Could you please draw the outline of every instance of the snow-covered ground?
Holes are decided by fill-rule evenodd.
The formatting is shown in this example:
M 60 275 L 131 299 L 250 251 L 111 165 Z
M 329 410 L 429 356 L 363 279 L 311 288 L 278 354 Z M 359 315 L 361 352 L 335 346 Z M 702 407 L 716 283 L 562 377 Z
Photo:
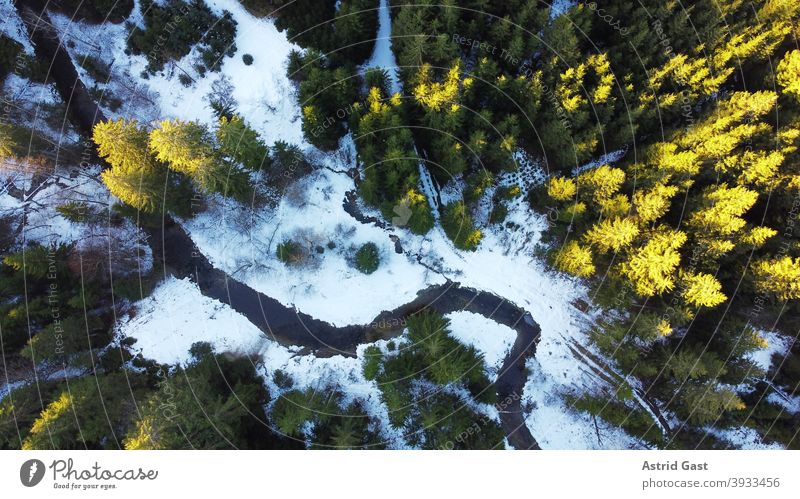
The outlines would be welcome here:
M 62 34 L 62 38 L 73 41 L 76 47 L 68 49 L 73 60 L 77 61 L 88 53 L 112 64 L 114 74 L 110 90 L 118 97 L 123 99 L 123 106 L 115 112 L 107 111 L 109 115 L 134 118 L 146 123 L 160 119 L 177 118 L 210 124 L 216 121 L 207 100 L 214 83 L 222 76 L 234 84 L 232 96 L 238 103 L 237 109 L 268 144 L 280 139 L 292 143 L 302 143 L 301 119 L 292 84 L 285 75 L 285 66 L 289 52 L 297 47 L 289 42 L 284 34 L 278 32 L 271 20 L 250 16 L 237 0 L 206 0 L 207 4 L 217 15 L 229 10 L 237 23 L 235 43 L 238 51 L 231 57 L 225 57 L 219 72 L 200 77 L 193 67 L 199 56 L 196 48 L 179 61 L 167 64 L 158 75 L 141 78 L 148 62 L 143 55 L 136 56 L 124 54 L 127 42 L 125 23 L 93 25 L 77 22 L 64 15 L 50 12 L 53 23 Z M 140 2 L 137 0 L 133 11 L 127 22 L 141 24 Z M 182 73 L 190 75 L 195 81 L 187 88 L 177 78 Z M 245 53 L 253 57 L 252 65 L 245 65 L 242 58 Z M 91 81 L 90 77 L 79 68 L 82 79 Z
M 295 192 L 284 197 L 275 210 L 262 210 L 252 227 L 236 222 L 246 216 L 241 207 L 225 202 L 216 203 L 207 211 L 184 223 L 194 241 L 212 263 L 255 289 L 314 316 L 338 326 L 370 323 L 381 311 L 392 309 L 414 299 L 418 291 L 430 284 L 445 282 L 443 278 L 420 265 L 411 256 L 397 254 L 391 241 L 384 230 L 372 225 L 361 224 L 343 210 L 342 203 L 346 192 L 354 188 L 353 181 L 345 174 L 322 169 L 301 180 L 294 188 Z M 325 249 L 323 254 L 312 253 L 311 261 L 301 268 L 287 266 L 275 257 L 276 246 L 285 239 L 292 239 L 308 246 L 319 246 Z M 377 271 L 367 276 L 357 270 L 349 260 L 358 248 L 366 242 L 374 242 L 379 248 L 381 262 Z M 327 244 L 332 241 L 337 246 L 329 250 Z M 343 169 L 348 165 L 337 165 Z
M 552 0 L 550 14 L 550 18 L 553 19 L 563 14 L 575 5 L 575 0 Z
M 115 201 L 99 178 L 99 167 L 89 167 L 72 171 L 57 170 L 34 184 L 31 174 L 24 172 L 26 164 L 14 165 L 7 158 L 4 170 L 0 170 L 0 216 L 11 216 L 18 220 L 26 216 L 21 233 L 21 244 L 36 243 L 47 246 L 59 244 L 74 244 L 81 250 L 95 249 L 104 252 L 113 251 L 115 270 L 118 276 L 133 272 L 147 273 L 153 268 L 152 251 L 142 231 L 126 218 L 120 226 L 110 226 L 107 220 L 91 223 L 72 223 L 55 209 L 64 203 L 84 203 L 90 208 L 98 211 L 102 217 L 108 217 L 108 206 Z M 128 271 L 118 268 L 117 264 L 124 264 Z
M 757 431 L 751 428 L 744 427 L 727 429 L 711 428 L 705 429 L 708 433 L 720 439 L 729 443 L 738 449 L 749 450 L 777 450 L 784 448 L 778 443 L 767 444 L 762 441 L 761 437 Z
M 258 351 L 266 340 L 262 332 L 243 316 L 219 301 L 203 296 L 196 285 L 187 279 L 169 277 L 154 290 L 151 296 L 137 303 L 134 312 L 117 324 L 117 336 L 119 340 L 130 337 L 137 339 L 131 350 L 162 364 L 184 364 L 189 358 L 189 349 L 195 342 L 209 342 L 217 351 L 248 355 Z
M 451 313 L 446 316 L 451 322 L 451 335 L 464 344 L 472 346 L 484 355 L 491 379 L 496 379 L 503 362 L 513 345 L 517 335 L 511 328 L 497 323 L 481 315 L 465 311 Z
M 0 33 L 4 34 L 22 45 L 27 55 L 32 55 L 34 51 L 33 47 L 27 35 L 27 31 L 13 4 L 12 0 L 0 0 Z
M 402 86 L 397 73 L 398 66 L 395 56 L 391 49 L 392 44 L 391 39 L 392 35 L 391 18 L 387 0 L 380 0 L 378 15 L 379 19 L 379 26 L 375 41 L 375 46 L 372 54 L 370 58 L 365 64 L 363 68 L 365 70 L 369 68 L 382 68 L 387 71 L 390 79 L 390 92 L 394 94 L 402 91 Z
M 779 354 L 782 358 L 787 354 L 792 344 L 795 339 L 772 331 L 760 331 L 757 333 L 767 341 L 767 347 L 748 353 L 747 357 L 766 373 L 770 370 L 773 362 L 772 355 Z
M 20 387 L 24 386 L 25 382 L 23 381 L 19 381 L 11 383 L 7 383 L 3 380 L 3 384 L 0 384 L 0 403 L 12 391 Z
M 793 345 L 798 339 L 771 331 L 759 331 L 759 333 L 767 342 L 767 347 L 748 354 L 748 357 L 766 373 L 766 379 L 772 387 L 772 391 L 767 395 L 766 400 L 782 407 L 788 412 L 794 414 L 800 412 L 800 393 L 787 393 L 779 387 L 774 385 L 770 376 L 771 370 L 776 360 L 779 364 L 783 362 Z M 777 353 L 777 357 L 773 358 Z

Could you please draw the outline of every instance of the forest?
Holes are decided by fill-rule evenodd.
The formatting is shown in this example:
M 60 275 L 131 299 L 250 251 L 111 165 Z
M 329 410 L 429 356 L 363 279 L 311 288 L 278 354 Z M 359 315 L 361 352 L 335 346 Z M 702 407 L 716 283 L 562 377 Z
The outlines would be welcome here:
M 386 224 L 427 241 L 440 229 L 455 249 L 467 255 L 482 251 L 488 234 L 518 230 L 517 206 L 547 221 L 540 240 L 529 244 L 547 268 L 586 287 L 589 306 L 600 312 L 588 335 L 590 348 L 616 376 L 606 390 L 565 394 L 569 409 L 623 430 L 650 449 L 728 448 L 708 427 L 748 428 L 764 442 L 799 449 L 800 412 L 788 410 L 778 399 L 795 400 L 800 389 L 800 127 L 800 0 L 624 1 L 569 2 L 561 12 L 538 0 L 389 1 L 394 69 L 370 66 L 379 26 L 379 0 L 239 0 L 248 15 L 271 22 L 295 46 L 281 70 L 293 86 L 305 145 L 266 139 L 224 85 L 212 88 L 207 103 L 212 122 L 167 117 L 155 121 L 111 110 L 113 70 L 103 60 L 84 57 L 82 73 L 95 74 L 95 94 L 108 115 L 73 144 L 61 146 L 31 124 L 31 115 L 7 111 L 0 122 L 0 151 L 4 171 L 29 173 L 36 184 L 65 162 L 97 178 L 117 201 L 104 207 L 86 200 L 59 203 L 57 213 L 94 236 L 87 242 L 48 245 L 23 238 L 26 218 L 0 214 L 0 343 L 5 371 L 38 372 L 37 383 L 18 386 L 0 400 L 0 449 L 386 448 L 379 420 L 336 385 L 322 390 L 296 386 L 286 373 L 273 372 L 268 384 L 279 387 L 277 397 L 267 388 L 255 358 L 230 356 L 201 341 L 193 345 L 188 364 L 168 366 L 137 355 L 114 335 L 118 316 L 149 295 L 168 270 L 157 260 L 142 266 L 148 238 L 131 236 L 134 227 L 156 232 L 167 216 L 186 221 L 197 215 L 197 200 L 223 200 L 256 212 L 274 209 L 293 192 L 292 181 L 326 169 L 315 158 L 338 151 L 352 140 L 354 189 L 360 206 Z M 447 316 L 425 311 L 409 315 L 403 339 L 366 349 L 360 375 L 377 386 L 390 424 L 415 448 L 503 448 L 504 429 L 480 410 L 498 405 L 497 394 L 482 352 L 458 340 Z M 237 55 L 238 26 L 231 12 L 209 7 L 201 0 L 123 2 L 62 0 L 50 8 L 93 24 L 112 23 L 126 29 L 125 53 L 147 60 L 139 77 L 146 82 L 187 57 L 196 63 L 178 81 L 187 88 L 222 71 Z M 388 268 L 388 256 L 371 240 L 346 248 L 284 236 L 269 253 L 294 273 L 325 252 L 346 251 L 348 264 L 364 279 Z M 0 78 L 48 83 L 53 71 L 9 35 L 0 32 Z M 755 352 L 771 347 L 766 333 L 785 339 L 789 347 L 766 372 L 752 359 Z M 68 106 L 60 101 L 41 106 L 36 118 L 63 128 Z M 539 168 L 536 182 L 511 181 L 530 163 Z M 644 398 L 658 408 L 663 418 L 638 402 Z M 85 169 L 85 150 L 98 170 Z

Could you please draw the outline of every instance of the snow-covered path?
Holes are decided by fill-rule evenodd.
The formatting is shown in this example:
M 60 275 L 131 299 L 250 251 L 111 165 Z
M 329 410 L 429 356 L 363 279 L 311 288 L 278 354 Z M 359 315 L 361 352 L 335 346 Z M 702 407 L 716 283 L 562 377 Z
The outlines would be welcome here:
M 398 65 L 394 54 L 391 48 L 392 44 L 391 40 L 392 32 L 391 18 L 387 0 L 380 0 L 379 13 L 379 25 L 374 48 L 373 53 L 363 68 L 381 68 L 386 69 L 389 75 L 390 83 L 390 90 L 392 94 L 402 92 L 402 87 L 397 74 Z

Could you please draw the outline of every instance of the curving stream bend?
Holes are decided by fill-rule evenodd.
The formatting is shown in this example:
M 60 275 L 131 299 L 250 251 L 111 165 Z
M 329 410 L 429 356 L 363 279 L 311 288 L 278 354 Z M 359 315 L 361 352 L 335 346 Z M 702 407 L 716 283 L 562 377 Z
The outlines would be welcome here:
M 495 384 L 498 397 L 497 407 L 502 425 L 510 444 L 517 449 L 540 449 L 526 425 L 521 405 L 522 392 L 527 379 L 526 360 L 534 355 L 540 334 L 540 327 L 527 312 L 501 297 L 462 286 L 453 282 L 432 286 L 418 293 L 415 299 L 393 310 L 382 312 L 369 324 L 338 327 L 280 303 L 275 299 L 257 291 L 215 268 L 198 249 L 183 228 L 167 216 L 161 228 L 149 230 L 155 258 L 160 259 L 168 271 L 180 278 L 189 277 L 197 284 L 203 295 L 219 300 L 243 315 L 265 333 L 267 337 L 284 345 L 305 347 L 301 354 L 356 356 L 357 345 L 400 335 L 407 316 L 425 309 L 431 309 L 443 314 L 466 310 L 512 328 L 517 333 L 517 337 L 500 370 Z

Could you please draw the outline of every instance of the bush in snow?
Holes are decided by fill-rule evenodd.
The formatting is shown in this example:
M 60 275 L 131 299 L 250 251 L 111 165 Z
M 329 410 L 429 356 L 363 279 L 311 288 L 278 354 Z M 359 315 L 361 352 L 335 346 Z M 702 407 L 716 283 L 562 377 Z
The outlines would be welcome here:
M 471 251 L 475 251 L 480 243 L 482 236 L 481 231 L 475 227 L 473 219 L 469 213 L 467 207 L 463 201 L 455 201 L 446 205 L 441 219 L 443 228 L 446 234 L 453 242 L 456 248 Z
M 252 65 L 252 64 L 254 60 L 253 56 L 249 54 L 244 54 L 242 57 L 242 59 L 245 65 L 249 66 Z
M 288 239 L 277 245 L 276 251 L 276 255 L 279 260 L 286 264 L 296 264 L 302 262 L 305 258 L 305 252 L 301 245 L 290 239 Z
M 372 274 L 379 266 L 380 258 L 377 246 L 371 242 L 363 245 L 356 254 L 355 261 L 355 265 L 358 270 L 365 274 Z
M 104 83 L 108 81 L 111 75 L 110 66 L 97 57 L 92 55 L 86 55 L 84 56 L 78 56 L 77 59 L 78 64 L 88 73 L 91 78 L 100 83 Z

